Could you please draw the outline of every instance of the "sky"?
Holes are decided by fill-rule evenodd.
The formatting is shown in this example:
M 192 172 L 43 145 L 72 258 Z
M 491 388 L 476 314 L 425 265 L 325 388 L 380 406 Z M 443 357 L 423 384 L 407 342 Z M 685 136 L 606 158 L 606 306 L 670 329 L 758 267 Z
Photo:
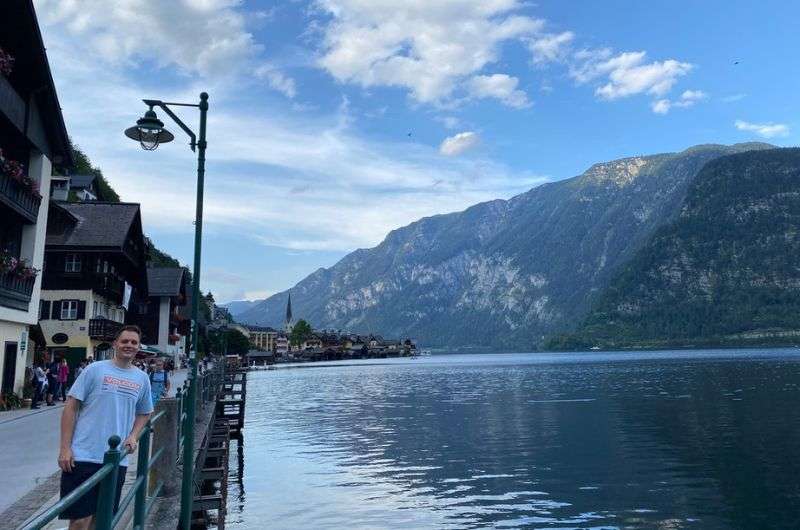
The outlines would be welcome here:
M 795 68 L 800 2 L 726 0 L 654 2 L 627 1 L 415 0 L 328 0 L 271 2 L 251 0 L 34 0 L 67 128 L 74 142 L 97 164 L 124 201 L 141 203 L 144 230 L 158 246 L 186 264 L 192 264 L 196 174 L 196 157 L 188 148 L 188 139 L 162 112 L 160 116 L 177 140 L 148 153 L 121 133 L 144 113 L 143 98 L 193 103 L 202 90 L 209 93 L 207 170 L 205 184 L 202 290 L 211 290 L 219 301 L 262 298 L 286 289 L 320 267 L 330 267 L 353 249 L 374 247 L 392 230 L 426 216 L 457 211 L 482 201 L 512 197 L 542 183 L 577 176 L 594 163 L 630 156 L 677 151 L 697 144 L 765 141 L 781 146 L 798 145 L 800 76 Z M 197 131 L 198 111 L 181 107 L 175 111 Z

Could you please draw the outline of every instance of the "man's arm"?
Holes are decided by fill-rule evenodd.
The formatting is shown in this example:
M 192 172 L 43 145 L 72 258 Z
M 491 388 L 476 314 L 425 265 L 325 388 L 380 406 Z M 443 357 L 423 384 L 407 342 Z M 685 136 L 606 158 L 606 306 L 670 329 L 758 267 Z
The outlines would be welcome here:
M 65 472 L 72 472 L 74 465 L 74 458 L 71 446 L 77 414 L 81 402 L 72 396 L 68 396 L 67 401 L 63 409 L 60 426 L 60 445 L 58 461 L 59 467 Z
M 136 450 L 138 443 L 138 437 L 142 429 L 143 429 L 150 417 L 151 413 L 145 414 L 137 414 L 133 427 L 130 433 L 123 443 L 123 447 L 128 447 L 131 453 Z

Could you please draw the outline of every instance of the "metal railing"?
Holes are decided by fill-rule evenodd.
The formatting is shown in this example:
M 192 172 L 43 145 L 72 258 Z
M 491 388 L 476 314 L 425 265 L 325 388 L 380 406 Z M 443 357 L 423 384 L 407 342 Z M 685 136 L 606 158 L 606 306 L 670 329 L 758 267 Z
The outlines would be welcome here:
M 95 523 L 96 530 L 110 530 L 115 528 L 132 502 L 134 506 L 133 519 L 133 529 L 142 529 L 155 499 L 163 486 L 162 480 L 153 488 L 152 494 L 148 495 L 149 474 L 154 465 L 163 454 L 163 447 L 151 455 L 150 449 L 154 423 L 160 419 L 165 413 L 161 411 L 151 418 L 139 434 L 138 439 L 139 443 L 136 478 L 124 498 L 120 500 L 119 507 L 115 509 L 115 503 L 120 461 L 131 452 L 126 448 L 121 451 L 117 448 L 121 442 L 120 437 L 115 435 L 108 439 L 109 448 L 104 455 L 103 466 L 87 480 L 66 496 L 57 502 L 25 525 L 22 530 L 37 530 L 41 529 L 99 484 L 99 492 Z
M 224 379 L 224 362 L 216 362 L 213 367 L 202 374 L 198 374 L 197 387 L 197 398 L 196 409 L 204 410 L 208 403 L 215 402 L 220 388 Z M 179 462 L 183 454 L 183 449 L 185 434 L 187 427 L 185 423 L 188 417 L 188 411 L 189 401 L 187 395 L 189 383 L 188 377 L 181 387 L 176 390 L 176 398 L 178 405 L 178 419 L 176 447 Z
M 164 453 L 165 447 L 161 447 L 151 455 L 150 451 L 154 424 L 166 414 L 161 410 L 149 420 L 138 436 L 138 456 L 136 472 L 136 478 L 116 509 L 114 505 L 118 480 L 119 466 L 122 459 L 131 452 L 127 449 L 119 450 L 120 438 L 115 435 L 108 439 L 109 448 L 104 455 L 103 466 L 81 485 L 23 526 L 21 530 L 40 530 L 86 494 L 96 485 L 100 485 L 95 523 L 96 530 L 111 530 L 117 527 L 129 506 L 133 503 L 133 530 L 142 529 L 156 499 L 160 493 L 163 486 L 162 479 L 148 492 L 151 470 Z M 188 407 L 193 405 L 203 410 L 209 402 L 215 401 L 224 380 L 224 363 L 216 363 L 213 367 L 197 378 L 197 403 L 191 404 L 186 397 L 189 381 L 184 381 L 183 386 L 176 391 L 178 417 L 177 428 L 177 457 L 180 462 L 186 431 L 191 427 L 186 425 Z M 182 487 L 188 492 L 192 492 L 192 487 Z

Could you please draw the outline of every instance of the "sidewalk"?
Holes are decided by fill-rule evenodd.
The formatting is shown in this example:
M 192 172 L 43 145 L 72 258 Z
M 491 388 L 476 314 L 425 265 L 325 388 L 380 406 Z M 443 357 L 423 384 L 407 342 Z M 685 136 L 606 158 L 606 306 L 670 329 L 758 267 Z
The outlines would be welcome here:
M 58 481 L 50 479 L 59 472 L 57 461 L 60 432 L 60 420 L 63 403 L 58 401 L 56 406 L 49 407 L 45 405 L 36 410 L 22 409 L 0 413 L 0 438 L 4 443 L 4 451 L 0 452 L 0 469 L 9 474 L 13 479 L 5 481 L 4 486 L 0 491 L 0 528 L 4 528 L 2 521 L 9 520 L 5 512 L 30 491 L 46 483 L 53 483 L 55 490 L 40 501 L 43 505 L 47 498 L 58 492 Z M 186 377 L 186 369 L 175 371 L 169 398 L 174 396 L 175 389 L 182 385 Z

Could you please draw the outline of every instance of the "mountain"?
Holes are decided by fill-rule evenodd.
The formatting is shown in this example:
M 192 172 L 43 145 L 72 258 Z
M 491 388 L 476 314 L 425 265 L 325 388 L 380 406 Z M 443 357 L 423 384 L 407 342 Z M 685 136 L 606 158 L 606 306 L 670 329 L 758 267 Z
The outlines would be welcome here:
M 726 156 L 708 163 L 691 183 L 677 219 L 659 229 L 612 281 L 576 333 L 555 338 L 549 345 L 555 347 L 598 345 L 602 347 L 651 347 L 668 346 L 785 343 L 800 340 L 800 164 L 800 149 L 774 149 Z
M 227 303 L 219 304 L 222 307 L 226 308 L 234 318 L 248 311 L 258 304 L 261 301 L 240 300 L 242 301 L 236 300 L 238 301 L 232 301 Z
M 548 334 L 573 330 L 588 312 L 590 298 L 604 288 L 619 269 L 660 226 L 677 218 L 689 183 L 707 162 L 729 154 L 772 147 L 766 144 L 740 144 L 732 146 L 702 145 L 677 153 L 633 157 L 594 165 L 583 174 L 567 180 L 544 184 L 509 200 L 496 200 L 475 205 L 462 212 L 425 218 L 390 233 L 377 247 L 353 251 L 331 268 L 317 270 L 290 289 L 295 317 L 308 319 L 315 327 L 379 333 L 394 337 L 413 337 L 426 347 L 477 348 L 516 350 L 537 348 Z M 289 290 L 266 299 L 239 315 L 239 321 L 276 326 L 282 323 Z

